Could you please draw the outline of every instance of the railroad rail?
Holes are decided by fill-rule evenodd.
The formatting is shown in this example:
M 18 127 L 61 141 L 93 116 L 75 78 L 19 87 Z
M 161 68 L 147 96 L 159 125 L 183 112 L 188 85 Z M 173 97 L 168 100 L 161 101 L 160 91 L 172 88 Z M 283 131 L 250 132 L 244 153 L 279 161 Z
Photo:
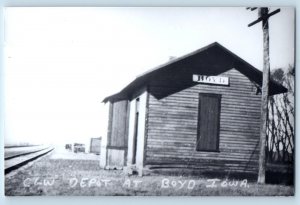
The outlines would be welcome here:
M 54 149 L 53 147 L 49 147 L 41 146 L 33 148 L 30 148 L 33 146 L 23 147 L 25 146 L 15 147 L 15 150 L 10 149 L 12 148 L 6 149 L 5 150 L 5 164 L 4 162 L 5 168 L 5 175 L 9 173 L 22 167 L 30 162 L 32 162 L 49 153 L 53 151 Z

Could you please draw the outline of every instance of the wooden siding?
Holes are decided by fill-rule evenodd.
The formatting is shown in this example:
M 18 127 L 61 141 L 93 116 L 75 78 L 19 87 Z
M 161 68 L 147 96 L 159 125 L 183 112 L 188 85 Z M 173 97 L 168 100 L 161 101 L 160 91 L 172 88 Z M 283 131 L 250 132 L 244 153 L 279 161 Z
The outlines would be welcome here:
M 155 87 L 149 87 L 149 96 L 147 122 L 146 160 L 145 165 L 149 168 L 166 167 L 189 168 L 195 168 L 205 171 L 221 171 L 230 172 L 257 173 L 258 165 L 258 151 L 260 120 L 260 105 L 261 95 L 257 95 L 255 86 L 248 78 L 235 69 L 232 69 L 220 75 L 230 77 L 230 86 L 220 86 L 203 84 L 199 84 L 168 96 L 159 100 L 153 97 L 165 88 Z M 221 95 L 219 142 L 219 152 L 214 152 L 196 151 L 198 116 L 199 93 L 212 93 Z
M 110 109 L 109 120 L 109 124 L 107 144 L 107 161 L 106 168 L 111 169 L 117 168 L 120 169 L 126 164 L 127 158 L 128 133 L 128 119 L 129 115 L 128 108 L 129 108 L 127 100 L 115 102 L 111 105 Z
M 108 141 L 108 146 L 117 147 L 127 147 L 127 140 L 128 142 L 127 133 L 127 127 L 128 119 L 127 121 L 128 116 L 127 112 L 128 108 L 128 101 L 121 101 L 117 102 L 114 102 L 112 106 L 112 117 L 111 132 L 110 137 Z

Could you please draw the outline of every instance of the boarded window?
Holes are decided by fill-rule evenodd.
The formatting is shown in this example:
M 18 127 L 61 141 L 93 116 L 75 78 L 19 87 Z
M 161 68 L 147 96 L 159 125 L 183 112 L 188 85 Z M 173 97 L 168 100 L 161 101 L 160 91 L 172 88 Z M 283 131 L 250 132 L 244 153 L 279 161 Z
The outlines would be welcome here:
M 220 115 L 220 107 L 221 95 L 217 94 L 213 94 L 201 93 L 199 95 L 199 101 L 198 126 L 197 139 L 196 150 L 199 151 L 218 151 L 219 149 L 219 137 Z

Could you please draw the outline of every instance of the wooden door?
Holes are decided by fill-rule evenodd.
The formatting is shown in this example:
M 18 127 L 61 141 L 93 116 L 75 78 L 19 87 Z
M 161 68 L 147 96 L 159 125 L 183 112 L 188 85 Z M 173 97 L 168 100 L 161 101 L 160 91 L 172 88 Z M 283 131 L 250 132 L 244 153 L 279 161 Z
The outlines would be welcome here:
M 198 122 L 197 141 L 196 150 L 201 151 L 218 151 L 219 149 L 219 138 L 220 116 L 220 109 L 221 95 L 217 94 L 213 94 L 201 93 L 199 96 L 199 105 Z

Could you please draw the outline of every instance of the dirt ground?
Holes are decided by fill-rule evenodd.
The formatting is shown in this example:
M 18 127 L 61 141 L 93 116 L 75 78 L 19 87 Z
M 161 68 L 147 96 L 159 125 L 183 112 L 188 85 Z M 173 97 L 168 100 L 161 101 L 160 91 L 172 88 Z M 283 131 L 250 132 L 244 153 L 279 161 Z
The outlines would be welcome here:
M 159 195 L 169 196 L 174 195 L 197 196 L 259 196 L 263 195 L 272 196 L 276 195 L 285 196 L 290 196 L 294 194 L 294 188 L 290 186 L 276 185 L 258 185 L 245 179 L 241 180 L 205 178 L 174 176 L 158 175 L 138 177 L 137 175 L 129 176 L 125 175 L 122 170 L 106 170 L 100 169 L 99 162 L 100 155 L 81 153 L 74 153 L 61 149 L 56 149 L 54 152 L 28 165 L 17 172 L 10 174 L 5 177 L 5 192 L 6 196 L 46 195 L 86 195 L 90 196 L 109 195 L 117 196 L 144 195 Z
M 92 153 L 83 153 L 81 152 L 75 153 L 70 150 L 66 150 L 63 146 L 57 146 L 52 154 L 50 155 L 50 159 L 58 159 L 75 160 L 100 160 L 100 156 Z

